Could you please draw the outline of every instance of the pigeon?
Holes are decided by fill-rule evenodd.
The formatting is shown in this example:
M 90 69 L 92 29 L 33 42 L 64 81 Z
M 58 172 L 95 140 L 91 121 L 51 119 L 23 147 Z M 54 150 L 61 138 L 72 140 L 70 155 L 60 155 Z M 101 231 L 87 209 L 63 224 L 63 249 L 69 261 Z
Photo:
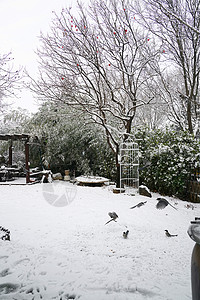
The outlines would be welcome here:
M 126 239 L 128 236 L 129 230 L 125 231 L 127 232 L 123 232 L 123 237 Z
M 167 200 L 164 198 L 157 198 L 158 202 L 156 205 L 156 208 L 159 209 L 164 209 L 168 204 L 172 207 L 177 210 L 177 208 L 176 208 L 169 203 L 168 200 Z
M 115 220 L 119 217 L 118 216 L 115 212 L 109 212 L 108 215 L 109 215 L 111 219 Z
M 134 206 L 129 209 L 132 209 L 138 207 L 138 208 L 144 205 L 147 201 L 143 202 L 141 202 Z
M 115 221 L 116 222 L 117 217 L 118 219 L 118 215 L 114 212 L 109 212 L 108 215 L 110 216 L 111 220 L 109 220 L 109 221 L 105 223 L 105 225 L 112 221 Z
M 173 235 L 168 232 L 168 230 L 165 230 L 165 233 L 167 237 L 174 237 L 179 235 Z

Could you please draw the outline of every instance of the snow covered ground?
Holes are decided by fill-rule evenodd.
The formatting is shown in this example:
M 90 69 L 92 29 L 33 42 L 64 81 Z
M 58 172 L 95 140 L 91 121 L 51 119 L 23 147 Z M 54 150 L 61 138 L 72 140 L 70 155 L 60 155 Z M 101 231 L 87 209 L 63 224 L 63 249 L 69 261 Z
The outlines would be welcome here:
M 48 300 L 54 299 L 59 300 L 69 299 L 92 300 L 144 300 L 148 299 L 157 300 L 182 300 L 191 299 L 190 272 L 190 265 L 191 255 L 194 243 L 186 233 L 191 220 L 196 216 L 200 216 L 200 204 L 195 204 L 193 209 L 186 207 L 187 203 L 176 199 L 165 197 L 178 209 L 176 210 L 169 206 L 162 210 L 157 210 L 155 206 L 158 194 L 153 194 L 152 199 L 137 194 L 133 196 L 121 194 L 113 194 L 110 187 L 90 187 L 76 186 L 66 182 L 56 181 L 52 183 L 21 186 L 0 186 L 0 225 L 11 231 L 11 241 L 0 240 L 0 299 L 25 300 L 35 300 L 39 299 Z M 104 225 L 109 219 L 108 212 L 115 211 L 119 217 L 117 221 Z M 147 203 L 139 208 L 129 209 L 139 202 L 147 200 Z M 164 229 L 179 236 L 171 238 L 166 237 Z M 122 233 L 129 229 L 128 239 L 124 239 Z

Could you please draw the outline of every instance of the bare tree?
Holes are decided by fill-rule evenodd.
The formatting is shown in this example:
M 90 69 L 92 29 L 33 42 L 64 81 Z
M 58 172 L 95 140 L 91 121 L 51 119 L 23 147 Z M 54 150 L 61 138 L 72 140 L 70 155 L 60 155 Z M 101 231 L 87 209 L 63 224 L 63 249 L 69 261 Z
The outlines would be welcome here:
M 136 112 L 136 114 L 134 122 L 135 126 L 139 127 L 148 128 L 149 130 L 153 130 L 162 127 L 167 123 L 169 116 L 168 117 L 169 111 L 168 107 L 165 102 L 161 100 L 161 97 L 157 97 L 147 106 L 143 106 L 138 108 Z
M 196 23 L 190 22 L 191 21 L 190 18 L 184 18 L 183 20 L 182 16 L 180 16 L 178 11 L 176 11 L 173 9 L 173 5 L 170 7 L 165 3 L 162 1 L 157 1 L 156 3 L 151 1 L 151 4 L 155 4 L 154 5 L 159 7 L 166 16 L 167 14 L 167 16 L 177 20 L 179 22 L 189 28 L 193 31 L 198 34 L 200 34 L 199 26 L 196 26 Z M 193 2 L 192 4 L 199 6 L 199 2 L 198 1 L 195 3 Z M 187 2 L 190 7 L 190 1 L 186 1 L 186 4 Z
M 200 51 L 200 41 L 199 37 L 200 31 L 200 0 L 182 0 L 178 1 L 174 0 L 144 0 L 141 6 L 138 2 L 137 9 L 132 5 L 132 12 L 136 13 L 141 24 L 157 38 L 158 43 L 161 43 L 165 54 L 165 60 L 163 60 L 163 65 L 166 69 L 160 69 L 160 64 L 157 68 L 162 84 L 162 96 L 169 104 L 173 121 L 183 129 L 186 123 L 186 129 L 192 134 L 198 126 L 199 118 L 199 108 L 200 103 L 199 94 Z M 167 68 L 172 76 L 167 75 Z
M 72 14 L 72 9 L 63 9 L 60 17 L 56 15 L 52 27 L 51 33 L 47 35 L 41 35 L 42 46 L 38 51 L 40 67 L 40 79 L 34 81 L 30 87 L 37 95 L 39 99 L 53 101 L 61 105 L 71 105 L 82 111 L 88 115 L 88 121 L 103 127 L 109 145 L 115 155 L 117 168 L 119 172 L 119 147 L 120 139 L 125 139 L 130 134 L 137 107 L 148 104 L 155 96 L 155 90 L 150 89 L 155 75 L 150 68 L 154 60 L 159 57 L 160 51 L 155 44 L 150 46 L 147 33 L 142 32 L 129 9 L 129 4 L 123 0 L 105 1 L 93 0 L 87 9 L 79 3 L 76 12 Z M 119 175 L 117 181 L 119 185 Z
M 15 93 L 16 89 L 17 89 L 19 88 L 18 84 L 20 79 L 20 70 L 14 70 L 13 63 L 12 65 L 13 58 L 11 57 L 11 53 L 6 54 L 0 55 L 0 109 L 2 110 L 5 105 L 4 101 L 3 103 L 4 98 L 8 97 L 12 97 Z

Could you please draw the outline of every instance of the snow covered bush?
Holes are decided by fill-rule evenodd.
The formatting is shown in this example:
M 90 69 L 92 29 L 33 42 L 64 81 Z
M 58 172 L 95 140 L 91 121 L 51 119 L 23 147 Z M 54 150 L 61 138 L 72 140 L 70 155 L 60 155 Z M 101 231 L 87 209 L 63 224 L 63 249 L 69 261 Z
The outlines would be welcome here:
M 177 131 L 170 129 L 161 130 L 157 129 L 152 131 L 144 130 L 137 133 L 137 137 L 139 138 L 140 152 L 140 183 L 146 184 L 152 191 L 156 191 L 164 195 L 176 196 L 182 199 L 185 199 L 187 192 L 187 185 L 192 173 L 194 169 L 198 167 L 200 163 L 200 143 L 191 135 L 185 131 Z
M 35 154 L 35 162 L 40 163 L 37 159 L 41 156 L 44 165 L 51 168 L 52 172 L 61 172 L 64 176 L 64 170 L 69 169 L 72 173 L 74 170 L 76 175 L 97 175 L 107 177 L 112 179 L 115 175 L 115 163 L 113 155 L 106 142 L 103 132 L 93 125 L 91 125 L 89 120 L 85 119 L 83 115 L 76 113 L 72 108 L 61 108 L 51 104 L 46 104 L 40 107 L 39 112 L 35 114 L 28 124 L 26 131 L 38 136 L 41 144 L 40 150 L 37 144 L 34 150 L 34 144 L 31 151 L 32 162 Z M 41 154 L 38 153 L 39 149 Z

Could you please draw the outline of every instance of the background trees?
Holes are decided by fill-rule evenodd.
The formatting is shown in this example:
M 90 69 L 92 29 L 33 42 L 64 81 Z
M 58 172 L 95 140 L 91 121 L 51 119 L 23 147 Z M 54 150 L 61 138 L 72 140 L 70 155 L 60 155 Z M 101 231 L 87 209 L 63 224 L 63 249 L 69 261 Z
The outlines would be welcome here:
M 137 11 L 133 5 L 131 10 L 135 12 L 143 27 L 150 31 L 156 38 L 158 43 L 161 43 L 165 56 L 165 60 L 163 60 L 162 65 L 155 66 L 160 77 L 160 95 L 169 104 L 169 117 L 174 122 L 183 130 L 187 130 L 191 133 L 195 133 L 199 125 L 199 83 L 200 61 L 200 41 L 199 37 L 200 31 L 200 12 L 199 8 L 200 4 L 198 0 L 183 0 L 179 1 L 169 0 L 160 1 L 144 0 L 141 6 L 138 2 Z
M 99 128 L 87 123 L 84 117 L 73 110 L 68 108 L 61 108 L 53 104 L 44 103 L 41 107 L 39 111 L 30 118 L 25 127 L 27 132 L 33 135 L 37 135 L 39 143 L 32 144 L 30 148 L 31 154 L 31 159 L 32 166 L 36 166 L 50 168 L 54 173 L 61 172 L 64 176 L 64 172 L 67 168 L 71 171 L 70 175 L 77 176 L 81 174 L 105 176 L 112 179 L 115 175 L 114 161 L 112 153 L 106 142 L 105 138 L 102 137 L 102 132 Z
M 4 98 L 8 97 L 13 96 L 15 91 L 19 88 L 18 84 L 20 80 L 20 70 L 14 70 L 14 68 L 11 62 L 14 59 L 11 57 L 11 53 L 7 53 L 9 54 L 0 54 L 0 111 L 1 109 L 1 112 L 5 105 Z
M 75 107 L 87 115 L 87 121 L 102 127 L 108 144 L 114 153 L 117 167 L 119 168 L 118 160 L 119 142 L 130 134 L 137 107 L 149 103 L 155 96 L 154 77 L 155 73 L 151 67 L 154 61 L 159 58 L 160 50 L 156 45 L 149 45 L 149 39 L 147 34 L 139 29 L 134 17 L 130 10 L 128 3 L 122 1 L 93 1 L 87 9 L 79 3 L 75 15 L 72 10 L 63 9 L 60 17 L 56 15 L 51 32 L 47 35 L 41 35 L 42 46 L 38 50 L 40 77 L 31 87 L 36 93 L 40 99 L 52 101 L 57 104 L 63 104 Z

